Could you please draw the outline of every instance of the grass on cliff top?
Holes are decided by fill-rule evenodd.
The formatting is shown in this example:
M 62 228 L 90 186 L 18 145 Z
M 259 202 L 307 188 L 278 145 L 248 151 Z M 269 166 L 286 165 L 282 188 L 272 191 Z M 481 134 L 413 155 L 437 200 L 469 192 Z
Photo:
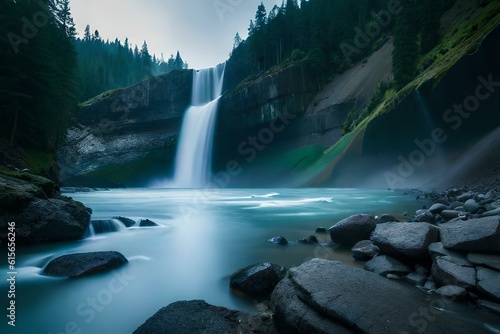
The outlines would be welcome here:
M 102 93 L 85 101 L 80 103 L 79 106 L 80 107 L 86 107 L 90 106 L 95 103 L 103 99 L 120 91 L 124 90 L 124 88 L 115 88 L 117 89 L 112 89 Z

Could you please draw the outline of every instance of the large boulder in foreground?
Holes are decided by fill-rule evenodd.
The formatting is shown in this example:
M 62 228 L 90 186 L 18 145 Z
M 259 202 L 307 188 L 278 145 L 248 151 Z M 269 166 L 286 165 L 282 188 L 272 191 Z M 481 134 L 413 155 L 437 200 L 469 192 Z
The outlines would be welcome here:
M 267 298 L 281 279 L 285 276 L 286 270 L 285 268 L 276 264 L 268 262 L 264 262 L 248 266 L 233 273 L 230 278 L 230 288 L 233 290 L 250 297 L 261 298 Z
M 23 179 L 0 174 L 0 240 L 7 240 L 7 222 L 15 222 L 16 242 L 20 244 L 31 244 L 45 242 L 72 240 L 81 239 L 88 228 L 90 221 L 90 212 L 83 204 L 67 197 L 54 194 L 53 183 L 49 180 L 33 175 L 28 179 L 23 173 Z
M 277 328 L 283 333 L 368 333 L 372 334 L 411 333 L 489 333 L 481 323 L 470 323 L 461 319 L 457 315 L 439 310 L 444 307 L 443 302 L 439 296 L 428 295 L 417 289 L 382 277 L 376 274 L 336 261 L 321 259 L 313 259 L 296 268 L 289 269 L 286 277 L 278 284 L 272 295 L 271 306 L 275 313 L 274 317 Z M 433 321 L 427 321 L 424 316 L 432 316 Z M 425 310 L 429 314 L 422 314 L 417 310 Z M 334 324 L 330 328 L 327 324 Z
M 111 270 L 127 263 L 128 261 L 121 253 L 113 251 L 107 251 L 105 252 L 99 252 L 79 253 L 64 255 L 51 260 L 48 265 L 44 269 L 42 274 L 48 276 L 54 276 L 75 278 L 88 275 Z
M 332 242 L 348 245 L 353 245 L 362 240 L 370 239 L 370 235 L 376 226 L 376 221 L 374 217 L 370 215 L 366 214 L 358 214 L 349 217 L 340 221 L 331 227 L 330 227 L 329 231 Z
M 384 223 L 377 225 L 370 239 L 378 246 L 381 252 L 402 261 L 419 262 L 429 258 L 428 248 L 430 244 L 439 240 L 439 230 L 436 226 L 426 223 Z
M 245 334 L 256 333 L 273 334 L 277 333 L 274 329 L 272 318 L 268 316 L 251 315 L 221 307 L 211 305 L 202 300 L 195 300 L 191 301 L 179 301 L 171 304 L 161 309 L 151 317 L 143 324 L 132 333 L 137 334 L 162 334 L 166 333 L 187 334 L 230 333 L 238 333 Z
M 457 219 L 451 221 L 441 226 L 441 240 L 445 248 L 464 251 L 484 253 L 493 253 L 500 254 L 500 216 L 493 216 L 491 217 L 477 218 L 464 221 Z

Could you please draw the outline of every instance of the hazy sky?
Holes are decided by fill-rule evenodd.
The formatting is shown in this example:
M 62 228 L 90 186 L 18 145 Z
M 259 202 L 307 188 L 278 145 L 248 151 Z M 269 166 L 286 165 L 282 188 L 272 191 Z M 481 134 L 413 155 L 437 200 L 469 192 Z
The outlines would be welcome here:
M 155 53 L 158 58 L 162 52 L 166 60 L 172 54 L 179 50 L 184 61 L 188 62 L 190 68 L 200 69 L 213 66 L 227 59 L 232 48 L 234 37 L 237 31 L 243 38 L 247 38 L 247 30 L 250 20 L 254 18 L 257 7 L 261 1 L 265 4 L 268 14 L 275 4 L 281 4 L 282 0 L 103 0 L 70 0 L 71 8 L 79 36 L 82 37 L 86 25 L 90 24 L 92 33 L 97 29 L 103 39 L 113 40 L 117 37 L 122 43 L 128 36 L 131 46 L 138 44 L 139 50 L 145 39 L 151 54 Z

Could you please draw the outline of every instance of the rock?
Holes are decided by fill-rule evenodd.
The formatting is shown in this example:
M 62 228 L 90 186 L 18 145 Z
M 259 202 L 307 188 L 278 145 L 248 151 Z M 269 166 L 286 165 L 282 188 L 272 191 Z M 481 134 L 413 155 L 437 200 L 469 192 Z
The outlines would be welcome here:
M 351 249 L 353 258 L 358 261 L 367 261 L 371 259 L 378 254 L 379 250 L 379 249 L 376 245 L 375 246 L 371 240 L 362 240 L 354 245 Z
M 141 219 L 139 222 L 139 226 L 142 227 L 152 227 L 159 226 L 158 224 L 148 219 Z
M 441 217 L 445 220 L 450 220 L 459 217 L 459 216 L 461 213 L 460 211 L 454 210 L 444 210 L 439 213 Z
M 7 222 L 16 222 L 16 243 L 21 244 L 32 244 L 44 242 L 75 240 L 81 239 L 87 230 L 90 222 L 90 213 L 84 205 L 67 197 L 54 194 L 53 182 L 44 178 L 28 174 L 21 175 L 31 181 L 0 174 L 0 240 L 6 240 L 8 232 L 7 227 Z
M 438 257 L 432 266 L 431 270 L 433 279 L 439 286 L 452 285 L 456 285 L 468 289 L 473 289 L 476 284 L 476 271 L 470 262 L 466 260 L 456 258 L 449 256 L 445 256 L 441 257 Z
M 500 315 L 500 304 L 489 301 L 483 300 L 478 300 L 476 303 L 480 309 L 482 309 L 491 312 L 495 314 Z
M 365 214 L 357 214 L 340 221 L 329 229 L 331 239 L 333 242 L 348 245 L 353 245 L 359 241 L 369 239 L 370 235 L 377 225 L 373 216 Z
M 472 192 L 466 192 L 460 195 L 456 196 L 456 200 L 460 202 L 465 202 L 470 199 L 473 199 L 475 196 L 476 195 Z
M 496 270 L 500 271 L 500 255 L 479 254 L 477 253 L 470 253 L 468 254 L 467 255 L 467 260 L 477 265 L 482 265 L 490 268 Z
M 273 237 L 267 240 L 268 242 L 281 245 L 287 245 L 288 243 L 287 239 L 282 236 L 275 236 L 277 237 Z
M 480 292 L 489 299 L 491 299 L 496 302 L 500 302 L 500 272 L 499 272 L 478 266 L 477 268 L 477 287 Z
M 431 243 L 428 248 L 432 261 L 435 261 L 437 257 L 441 256 L 445 256 L 449 255 L 450 256 L 460 258 L 464 258 L 464 257 L 461 252 L 454 251 L 444 248 L 442 243 L 440 242 L 434 242 L 436 243 Z
M 467 221 L 455 220 L 441 226 L 441 240 L 445 248 L 474 252 L 480 252 L 500 254 L 500 216 L 494 216 L 492 217 L 488 217 L 473 219 Z
M 92 228 L 93 226 L 94 233 L 98 234 L 112 232 L 116 232 L 121 230 L 125 228 L 125 227 L 121 221 L 117 219 L 110 219 L 106 220 L 92 220 L 91 222 Z
M 445 285 L 447 286 L 443 286 L 436 290 L 436 294 L 437 293 L 445 298 L 450 300 L 459 302 L 460 301 L 464 301 L 467 299 L 468 295 L 467 291 L 463 288 L 455 285 Z
M 405 279 L 413 283 L 418 285 L 422 285 L 427 281 L 427 277 L 426 276 L 416 272 L 412 272 L 405 276 Z
M 390 274 L 395 275 L 401 277 L 406 275 L 412 272 L 412 269 L 406 265 L 390 257 L 385 255 L 375 257 L 371 260 L 365 263 L 364 268 L 369 271 L 373 272 L 385 277 Z
M 473 199 L 468 199 L 464 204 L 464 210 L 470 213 L 475 213 L 480 209 L 480 205 Z
M 127 228 L 135 225 L 136 223 L 136 221 L 132 219 L 125 217 L 118 216 L 113 218 L 116 219 L 122 222 Z
M 462 202 L 456 201 L 454 202 L 449 205 L 449 209 L 452 210 L 457 210 L 457 208 L 461 207 L 465 204 Z
M 430 290 L 436 290 L 436 286 L 434 281 L 432 280 L 427 280 L 424 285 L 424 288 Z
M 265 262 L 248 266 L 233 273 L 230 278 L 230 288 L 245 295 L 256 298 L 264 298 L 269 296 L 277 284 L 284 276 L 286 272 L 285 268 L 273 263 Z
M 436 214 L 448 209 L 448 205 L 447 205 L 440 203 L 435 203 L 430 207 L 428 211 L 434 214 Z
M 251 323 L 247 320 L 251 319 L 250 315 L 245 313 L 240 312 L 221 307 L 211 305 L 202 300 L 194 300 L 192 301 L 179 301 L 171 304 L 161 309 L 132 333 L 137 334 L 161 334 L 165 333 L 188 334 L 229 333 L 235 333 L 248 334 L 256 332 L 265 333 L 275 333 L 274 326 L 272 322 L 272 318 L 259 317 L 257 318 L 251 317 L 259 323 Z
M 441 311 L 434 307 L 443 305 L 439 298 L 431 299 L 423 292 L 414 288 L 382 277 L 376 274 L 334 261 L 316 258 L 290 270 L 284 279 L 278 284 L 271 297 L 271 306 L 275 313 L 274 317 L 276 326 L 281 333 L 360 333 L 382 334 L 411 333 L 449 333 L 451 328 L 456 333 L 487 333 L 480 323 L 476 324 L 468 322 L 451 313 Z M 434 321 L 427 321 L 417 310 L 427 310 L 432 316 Z M 335 323 L 337 327 L 327 327 Z M 306 324 L 303 329 L 303 317 Z
M 378 224 L 380 223 L 392 222 L 396 222 L 400 221 L 397 219 L 392 215 L 386 214 L 384 214 L 382 215 L 376 219 L 376 223 Z
M 79 253 L 64 255 L 51 260 L 42 272 L 43 275 L 50 276 L 65 276 L 73 278 L 79 277 L 101 272 L 108 271 L 123 265 L 129 261 L 120 253 L 113 251 L 107 251 L 105 252 L 99 252 Z
M 483 213 L 479 216 L 483 217 L 500 216 L 500 208 L 497 208 Z
M 431 223 L 431 224 L 435 222 L 434 216 L 430 211 L 423 209 L 416 211 L 416 215 L 415 217 L 416 221 L 421 222 Z
M 312 235 L 309 236 L 302 239 L 298 240 L 299 243 L 306 244 L 318 244 L 319 242 L 316 236 Z
M 438 241 L 439 231 L 437 227 L 426 223 L 386 223 L 382 224 L 378 224 L 370 239 L 378 246 L 381 252 L 402 261 L 420 261 L 429 258 L 428 247 L 431 243 Z
M 321 234 L 325 234 L 327 233 L 327 229 L 323 227 L 318 227 L 317 229 L 316 227 L 315 233 Z

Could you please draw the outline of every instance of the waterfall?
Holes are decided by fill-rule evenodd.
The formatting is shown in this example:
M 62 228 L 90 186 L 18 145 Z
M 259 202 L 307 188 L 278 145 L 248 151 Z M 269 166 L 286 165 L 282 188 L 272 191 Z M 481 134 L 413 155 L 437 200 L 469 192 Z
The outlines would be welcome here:
M 213 68 L 200 70 L 193 73 L 193 80 L 191 106 L 186 111 L 183 121 L 180 133 L 175 160 L 174 186 L 181 188 L 201 188 L 207 185 L 211 169 L 211 163 L 213 136 L 218 102 L 222 92 L 223 78 L 225 65 L 223 64 Z

